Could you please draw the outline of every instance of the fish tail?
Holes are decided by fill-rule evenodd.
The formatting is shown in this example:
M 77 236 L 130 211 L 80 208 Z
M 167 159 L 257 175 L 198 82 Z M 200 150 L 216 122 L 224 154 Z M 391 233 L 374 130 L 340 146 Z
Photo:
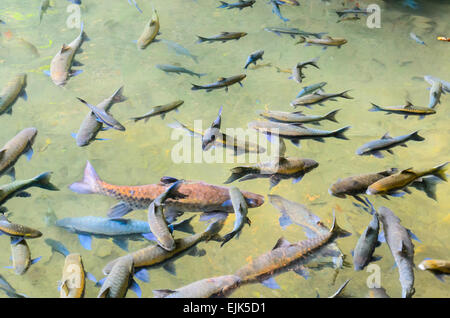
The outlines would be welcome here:
M 237 233 L 237 231 L 233 231 L 229 233 L 227 233 L 227 234 L 223 236 L 223 240 L 221 244 L 220 243 L 220 247 L 221 247 L 226 243 L 232 239 Z
M 382 111 L 382 108 L 379 106 L 375 104 L 371 103 L 372 104 L 372 108 L 370 109 L 368 110 L 372 112 Z
M 113 98 L 112 98 L 115 103 L 119 103 L 127 100 L 127 97 L 123 96 L 123 88 L 125 87 L 121 86 L 113 95 Z
M 236 167 L 232 169 L 232 173 L 231 176 L 223 183 L 227 184 L 231 183 L 243 177 L 248 174 L 252 173 L 254 169 L 249 167 Z
M 202 86 L 194 84 L 191 85 L 193 85 L 191 89 L 192 90 L 199 90 L 203 88 Z
M 181 221 L 175 224 L 172 224 L 174 229 L 175 230 L 186 233 L 191 234 L 195 234 L 194 228 L 192 227 L 191 223 L 192 219 L 196 216 L 193 216 L 189 218 Z
M 332 111 L 325 115 L 325 119 L 334 122 L 338 123 L 338 122 L 335 117 L 335 116 L 340 109 L 339 109 Z
M 101 180 L 100 179 L 93 167 L 90 163 L 88 160 L 84 171 L 84 175 L 82 180 L 74 183 L 69 186 L 69 189 L 77 193 L 84 194 L 90 194 L 97 193 L 98 191 L 98 185 Z
M 207 41 L 207 39 L 203 37 L 199 36 L 198 37 L 197 35 L 198 39 L 197 43 L 202 43 L 206 41 Z
M 54 191 L 59 191 L 59 189 L 54 185 L 50 182 L 50 179 L 52 172 L 46 172 L 44 173 L 43 173 L 34 178 L 35 185 L 38 187 L 49 190 Z
M 207 75 L 207 73 L 198 73 L 195 75 L 199 78 L 203 76 Z
M 223 227 L 226 220 L 222 219 L 218 219 L 209 225 L 203 234 L 203 238 L 204 237 L 206 241 L 212 240 L 220 242 L 224 241 L 223 240 L 223 238 L 218 234 Z
M 336 221 L 335 213 L 333 210 L 333 224 L 331 230 L 330 228 L 330 233 L 331 233 L 333 238 L 344 237 L 350 236 L 351 234 L 351 233 L 339 227 L 339 226 Z
M 223 4 L 216 8 L 224 8 L 228 7 L 229 4 L 223 1 L 219 1 Z
M 413 140 L 418 141 L 422 141 L 426 139 L 422 137 L 417 133 L 420 131 L 414 131 L 416 132 L 412 133 L 410 139 Z
M 84 22 L 81 22 L 80 31 L 80 35 L 79 35 L 81 39 L 82 37 L 83 41 L 90 41 L 89 37 L 87 35 L 84 31 Z
M 348 126 L 337 130 L 333 132 L 333 135 L 335 138 L 347 140 L 349 139 L 344 135 L 344 132 L 351 128 L 351 126 Z
M 346 90 L 348 91 L 345 91 L 338 95 L 341 97 L 348 99 L 352 99 L 354 98 L 350 96 L 346 93 L 350 90 Z
M 447 181 L 447 177 L 445 171 L 446 173 L 446 165 L 450 162 L 447 162 L 445 163 L 433 168 L 431 171 L 431 174 L 435 176 L 444 181 Z

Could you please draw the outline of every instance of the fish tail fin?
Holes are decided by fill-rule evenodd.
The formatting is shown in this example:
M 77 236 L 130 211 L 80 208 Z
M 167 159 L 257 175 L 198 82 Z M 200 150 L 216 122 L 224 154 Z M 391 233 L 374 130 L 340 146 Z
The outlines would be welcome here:
M 330 121 L 338 123 L 338 122 L 335 117 L 335 116 L 340 109 L 338 109 L 333 111 L 332 111 L 325 115 L 325 119 L 330 120 Z
M 191 234 L 195 234 L 194 228 L 192 227 L 191 223 L 192 219 L 196 216 L 193 216 L 189 218 L 181 221 L 176 224 L 173 224 L 175 230 L 186 233 Z
M 342 237 L 346 237 L 351 235 L 351 233 L 339 227 L 339 226 L 336 221 L 335 213 L 333 210 L 333 224 L 330 230 L 330 232 L 334 238 Z
M 219 7 L 216 8 L 224 8 L 228 7 L 229 4 L 223 1 L 219 1 L 222 3 Z
M 80 35 L 79 35 L 81 39 L 82 37 L 83 41 L 90 41 L 89 37 L 87 35 L 84 31 L 84 22 L 81 22 L 80 29 Z
M 231 176 L 223 183 L 227 184 L 231 183 L 243 177 L 248 174 L 252 173 L 253 169 L 249 167 L 236 167 L 232 169 L 232 172 Z
M 118 103 L 123 102 L 127 100 L 127 97 L 123 96 L 123 92 L 124 86 L 122 86 L 113 94 L 112 98 L 115 103 Z
M 191 89 L 192 90 L 198 90 L 202 89 L 202 86 L 194 84 L 191 85 L 193 85 Z
M 348 140 L 348 139 L 344 134 L 347 130 L 351 128 L 351 126 L 348 126 L 337 130 L 333 132 L 333 136 L 336 138 L 341 139 Z
M 415 131 L 415 132 L 411 134 L 411 140 L 420 141 L 422 141 L 426 139 L 422 137 L 418 134 L 419 132 L 420 131 Z
M 197 35 L 198 39 L 197 43 L 202 43 L 206 41 L 207 41 L 207 39 L 203 37 L 199 36 L 198 37 Z
M 220 247 L 221 247 L 233 238 L 237 233 L 237 231 L 233 231 L 229 233 L 227 233 L 227 234 L 223 236 L 223 241 L 221 242 Z
M 97 193 L 98 191 L 98 183 L 101 181 L 95 170 L 88 160 L 84 171 L 84 175 L 82 180 L 74 183 L 69 186 L 69 189 L 77 193 L 84 194 L 90 194 Z
M 34 178 L 35 184 L 37 186 L 41 188 L 53 191 L 59 191 L 59 188 L 58 188 L 50 182 L 50 179 L 52 172 L 46 172 L 44 173 L 43 173 Z
M 446 162 L 446 163 L 440 165 L 432 169 L 431 175 L 432 174 L 440 179 L 444 181 L 447 181 L 447 177 L 445 171 L 446 173 L 446 165 L 450 162 Z
M 372 108 L 370 109 L 368 110 L 372 112 L 382 111 L 382 108 L 379 106 L 373 103 L 370 104 L 372 104 Z
M 340 98 L 341 97 L 348 99 L 352 99 L 354 98 L 350 96 L 346 93 L 350 90 L 348 90 L 343 92 L 340 94 Z

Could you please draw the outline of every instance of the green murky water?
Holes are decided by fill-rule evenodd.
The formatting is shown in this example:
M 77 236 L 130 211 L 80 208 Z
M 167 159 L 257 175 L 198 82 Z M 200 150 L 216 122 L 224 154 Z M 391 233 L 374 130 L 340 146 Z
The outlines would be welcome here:
M 429 1 L 419 10 L 406 9 L 400 5 L 386 6 L 383 1 L 373 0 L 362 4 L 376 3 L 382 7 L 380 30 L 366 28 L 365 19 L 338 23 L 334 10 L 342 7 L 341 1 L 301 1 L 301 7 L 281 6 L 282 14 L 291 20 L 285 24 L 271 12 L 271 6 L 262 0 L 257 1 L 253 9 L 235 10 L 217 9 L 219 1 L 201 0 L 170 0 L 138 1 L 144 13 L 140 13 L 125 1 L 83 1 L 81 12 L 90 41 L 82 45 L 84 52 L 75 58 L 84 64 L 82 74 L 69 80 L 65 88 L 56 87 L 43 73 L 63 43 L 70 43 L 80 31 L 66 27 L 68 1 L 55 1 L 39 25 L 39 1 L 23 0 L 1 0 L 0 17 L 7 23 L 0 26 L 0 82 L 3 86 L 16 72 L 28 73 L 28 101 L 19 100 L 13 107 L 13 115 L 0 116 L 0 144 L 4 144 L 25 127 L 36 127 L 39 133 L 34 145 L 35 154 L 31 161 L 21 158 L 16 165 L 17 179 L 25 179 L 46 171 L 54 171 L 52 181 L 61 188 L 60 193 L 31 189 L 32 197 L 11 199 L 6 205 L 14 222 L 32 226 L 44 232 L 43 238 L 28 241 L 33 257 L 43 257 L 21 277 L 2 267 L 10 265 L 10 243 L 6 236 L 0 237 L 0 272 L 18 291 L 34 297 L 58 297 L 57 282 L 61 277 L 64 260 L 59 254 L 52 257 L 50 249 L 44 242 L 45 238 L 59 239 L 72 252 L 81 252 L 86 269 L 100 279 L 104 264 L 126 253 L 108 240 L 93 239 L 92 251 L 83 250 L 75 235 L 58 228 L 45 226 L 44 217 L 49 209 L 54 211 L 58 218 L 89 215 L 104 216 L 109 207 L 116 203 L 114 199 L 97 195 L 82 195 L 69 191 L 68 185 L 80 179 L 87 159 L 103 179 L 114 184 L 134 185 L 155 183 L 164 175 L 222 185 L 234 164 L 173 164 L 170 151 L 177 141 L 171 139 L 172 129 L 166 126 L 176 118 L 189 125 L 196 119 L 203 119 L 206 127 L 215 118 L 219 107 L 224 106 L 222 128 L 246 127 L 248 122 L 257 119 L 256 110 L 265 109 L 292 111 L 289 103 L 304 85 L 327 81 L 326 92 L 339 92 L 349 89 L 354 99 L 326 103 L 325 107 L 315 106 L 305 113 L 318 115 L 340 107 L 339 124 L 328 122 L 321 127 L 330 130 L 349 125 L 348 140 L 329 139 L 324 143 L 306 140 L 300 149 L 288 144 L 287 155 L 314 159 L 321 164 L 296 185 L 284 180 L 270 191 L 267 179 L 237 183 L 241 189 L 265 195 L 271 193 L 305 204 L 324 221 L 329 222 L 334 208 L 341 226 L 353 232 L 353 236 L 337 241 L 348 261 L 352 262 L 350 253 L 371 217 L 353 206 L 351 199 L 340 199 L 328 195 L 328 187 L 339 178 L 396 167 L 400 169 L 431 167 L 449 160 L 449 97 L 444 95 L 435 115 L 421 120 L 368 112 L 371 101 L 380 105 L 400 105 L 407 99 L 417 105 L 428 106 L 428 83 L 412 78 L 430 74 L 448 81 L 450 65 L 450 43 L 436 41 L 437 35 L 450 36 L 450 1 Z M 251 259 L 271 249 L 279 237 L 284 236 L 290 241 L 306 239 L 302 229 L 293 224 L 283 232 L 278 222 L 279 212 L 268 202 L 261 207 L 249 211 L 252 227 L 246 227 L 238 240 L 233 240 L 221 248 L 214 242 L 198 245 L 208 251 L 203 258 L 186 256 L 176 261 L 177 275 L 173 276 L 161 269 L 150 269 L 150 283 L 141 285 L 144 297 L 152 297 L 153 289 L 174 289 L 204 278 L 232 273 Z M 415 264 L 426 258 L 448 259 L 450 193 L 447 183 L 437 185 L 437 203 L 417 190 L 403 198 L 372 198 L 375 206 L 385 205 L 397 214 L 405 227 L 412 229 L 423 243 L 415 242 Z M 316 289 L 322 297 L 331 294 L 348 278 L 353 279 L 345 291 L 350 296 L 365 297 L 367 272 L 354 272 L 352 266 L 341 270 L 332 286 L 334 272 L 331 268 L 316 272 L 307 281 L 291 271 L 275 278 L 281 288 L 274 291 L 259 284 L 241 286 L 231 297 L 316 297 Z M 99 141 L 83 148 L 77 147 L 71 133 L 76 132 L 89 110 L 74 97 L 80 97 L 95 105 L 112 94 L 122 84 L 129 101 L 113 106 L 111 113 L 127 127 L 126 132 L 110 130 L 99 134 L 110 141 Z M 388 131 L 393 135 L 402 135 L 418 129 L 426 140 L 420 143 L 410 142 L 408 148 L 398 148 L 383 159 L 355 156 L 355 149 L 367 141 L 379 138 Z M 341 48 L 304 47 L 288 36 L 279 37 L 262 29 L 269 26 L 286 26 L 314 32 L 327 32 L 334 37 L 345 37 L 349 42 Z M 177 42 L 199 57 L 198 65 L 188 57 L 176 55 L 161 42 L 151 44 L 146 50 L 138 51 L 134 43 L 151 15 L 152 6 L 158 10 L 161 24 L 161 38 Z M 190 83 L 207 84 L 217 79 L 242 73 L 247 55 L 259 49 L 265 50 L 264 60 L 258 65 L 273 65 L 247 69 L 243 88 L 236 85 L 226 91 L 192 91 Z M 374 253 L 384 257 L 377 263 L 381 269 L 381 284 L 393 298 L 401 295 L 398 273 L 388 247 L 384 244 Z M 416 297 L 450 297 L 448 283 L 439 282 L 429 273 L 415 270 Z M 167 103 L 177 99 L 185 100 L 179 114 L 169 113 L 164 121 L 154 117 L 146 124 L 129 122 L 128 117 L 144 114 L 153 106 Z M 274 66 L 290 69 L 295 63 L 319 56 L 320 70 L 308 68 L 303 85 L 287 79 L 287 74 L 277 72 Z M 195 45 L 196 35 L 211 36 L 223 31 L 244 31 L 249 34 L 238 41 Z M 154 65 L 174 63 L 207 75 L 200 79 L 182 75 L 167 75 Z M 35 59 L 27 49 L 14 44 L 19 37 L 37 46 L 40 56 Z M 422 37 L 428 45 L 424 47 L 409 38 L 411 30 Z M 95 297 L 99 290 L 87 281 L 86 297 Z M 130 251 L 146 246 L 147 242 L 130 242 Z M 135 211 L 130 217 L 146 220 L 145 211 Z M 193 222 L 196 232 L 204 229 L 205 225 L 196 218 Z M 223 233 L 233 227 L 233 218 L 229 218 Z M 9 183 L 9 177 L 3 176 L 0 182 Z M 126 297 L 136 297 L 130 291 Z

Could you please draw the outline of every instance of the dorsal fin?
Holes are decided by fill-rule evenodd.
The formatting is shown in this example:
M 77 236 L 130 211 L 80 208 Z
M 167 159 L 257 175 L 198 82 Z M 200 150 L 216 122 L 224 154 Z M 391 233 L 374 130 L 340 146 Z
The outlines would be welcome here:
M 225 31 L 220 33 L 222 34 L 220 35 L 227 35 L 231 32 L 227 32 Z
M 401 171 L 402 174 L 409 174 L 413 173 L 414 175 L 413 167 L 409 167 L 411 168 L 408 168 L 404 170 Z
M 324 38 L 332 40 L 333 39 L 329 36 L 328 35 L 324 36 Z
M 61 54 L 68 50 L 70 50 L 70 47 L 65 44 L 63 44 L 61 49 L 60 52 Z
M 178 181 L 178 179 L 173 177 L 168 176 L 164 176 L 160 179 L 160 183 L 165 184 L 170 184 L 174 183 Z
M 219 77 L 217 81 L 219 81 L 220 82 L 225 80 L 225 78 L 223 77 Z
M 280 237 L 273 248 L 274 249 L 282 247 L 286 247 L 291 245 L 291 243 L 284 238 L 282 236 L 281 239 Z
M 405 104 L 404 108 L 409 108 L 413 106 L 413 105 L 410 101 L 406 101 L 406 106 Z
M 389 134 L 389 132 L 386 132 L 382 137 L 381 139 L 392 139 L 392 138 Z
M 164 289 L 160 290 L 153 290 L 154 296 L 156 298 L 163 298 L 171 294 L 176 293 L 174 292 L 176 291 L 167 289 Z

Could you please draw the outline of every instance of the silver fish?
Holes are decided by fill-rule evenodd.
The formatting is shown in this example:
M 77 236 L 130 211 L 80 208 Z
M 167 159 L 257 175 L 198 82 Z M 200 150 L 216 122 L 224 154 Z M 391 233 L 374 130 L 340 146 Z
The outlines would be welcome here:
M 105 124 L 107 127 L 122 131 L 126 130 L 124 126 L 121 124 L 109 114 L 104 110 L 106 109 L 101 109 L 95 106 L 88 103 L 82 99 L 77 97 L 77 99 L 83 103 L 91 109 L 93 114 L 94 114 L 99 122 Z

